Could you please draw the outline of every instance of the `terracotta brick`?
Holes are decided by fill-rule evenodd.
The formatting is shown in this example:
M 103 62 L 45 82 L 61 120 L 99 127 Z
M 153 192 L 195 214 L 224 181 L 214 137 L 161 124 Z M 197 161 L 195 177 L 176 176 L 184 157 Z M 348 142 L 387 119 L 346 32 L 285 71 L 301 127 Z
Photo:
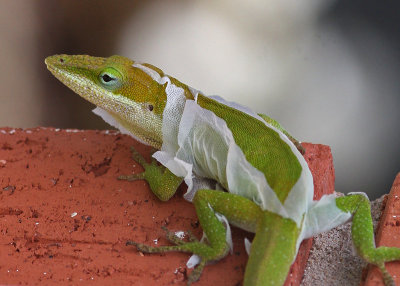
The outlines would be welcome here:
M 130 182 L 116 180 L 117 175 L 141 172 L 141 167 L 131 160 L 129 148 L 131 144 L 148 159 L 150 148 L 143 146 L 128 136 L 112 131 L 97 131 L 61 130 L 50 128 L 18 129 L 0 128 L 0 284 L 11 285 L 23 284 L 60 285 L 84 284 L 109 285 L 186 285 L 186 261 L 190 255 L 183 253 L 144 255 L 124 244 L 129 239 L 150 244 L 168 245 L 160 226 L 165 225 L 172 230 L 190 230 L 200 238 L 202 233 L 193 205 L 184 200 L 180 190 L 169 202 L 160 202 L 151 192 L 144 181 Z M 234 252 L 214 265 L 207 266 L 197 286 L 206 285 L 241 285 L 247 258 L 243 243 L 244 238 L 253 235 L 233 227 Z M 307 151 L 305 157 L 314 176 L 316 198 L 333 191 L 334 177 L 332 159 L 329 147 L 321 145 L 304 144 Z M 301 280 L 311 241 L 307 240 L 302 246 L 286 285 L 298 285 Z
M 390 191 L 382 217 L 379 224 L 378 232 L 376 238 L 376 246 L 387 246 L 400 247 L 400 172 L 396 178 Z M 368 266 L 368 273 L 365 280 L 360 284 L 366 286 L 373 286 L 384 285 L 380 271 L 377 267 Z M 400 285 L 400 261 L 386 263 L 387 271 L 394 277 L 395 285 Z

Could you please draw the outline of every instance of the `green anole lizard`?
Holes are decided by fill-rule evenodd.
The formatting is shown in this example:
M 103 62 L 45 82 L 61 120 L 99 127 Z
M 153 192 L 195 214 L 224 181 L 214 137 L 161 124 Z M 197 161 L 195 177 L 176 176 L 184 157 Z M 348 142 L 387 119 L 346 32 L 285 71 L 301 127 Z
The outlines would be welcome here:
M 355 248 L 364 260 L 379 267 L 386 285 L 394 285 L 392 278 L 387 271 L 384 262 L 400 259 L 400 249 L 391 247 L 375 247 L 369 200 L 364 193 L 351 193 L 345 197 L 325 196 L 318 201 L 313 201 L 313 182 L 311 173 L 302 155 L 303 150 L 301 144 L 287 133 L 276 121 L 263 114 L 257 114 L 238 104 L 225 101 L 219 97 L 209 97 L 167 75 L 160 69 L 149 64 L 136 62 L 121 56 L 104 58 L 81 55 L 55 55 L 45 59 L 48 68 L 58 79 L 81 96 L 98 107 L 93 111 L 121 131 L 158 150 L 154 153 L 152 162 L 148 163 L 133 149 L 134 158 L 146 169 L 143 173 L 119 177 L 128 180 L 145 179 L 157 197 L 164 201 L 172 197 L 182 180 L 189 186 L 185 198 L 193 202 L 206 239 L 199 241 L 193 237 L 186 243 L 167 231 L 167 237 L 175 246 L 153 247 L 131 241 L 126 244 L 137 246 L 137 250 L 150 253 L 172 251 L 181 251 L 195 254 L 189 261 L 190 266 L 197 265 L 188 277 L 188 285 L 198 280 L 205 265 L 209 262 L 221 259 L 229 253 L 229 224 L 256 233 L 252 243 L 246 243 L 250 252 L 245 272 L 244 285 L 282 285 L 295 258 L 301 241 L 320 232 L 328 230 L 352 218 L 352 236 Z

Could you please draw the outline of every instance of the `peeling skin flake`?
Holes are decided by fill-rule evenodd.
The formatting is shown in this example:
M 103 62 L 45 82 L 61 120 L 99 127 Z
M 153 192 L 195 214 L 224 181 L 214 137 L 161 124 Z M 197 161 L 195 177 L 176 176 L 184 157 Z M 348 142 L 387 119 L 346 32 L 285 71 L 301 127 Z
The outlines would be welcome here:
M 177 231 L 176 233 L 175 231 L 175 236 L 179 238 L 179 239 L 183 239 L 185 237 L 185 233 L 182 231 Z
M 249 239 L 245 238 L 244 245 L 245 243 L 245 249 L 248 255 L 250 254 L 251 245 L 251 241 L 250 243 Z

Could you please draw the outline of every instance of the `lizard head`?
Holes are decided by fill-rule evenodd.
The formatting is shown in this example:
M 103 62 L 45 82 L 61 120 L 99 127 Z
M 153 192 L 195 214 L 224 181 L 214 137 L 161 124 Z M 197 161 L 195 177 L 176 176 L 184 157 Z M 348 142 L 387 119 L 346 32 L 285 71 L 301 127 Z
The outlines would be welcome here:
M 166 86 L 155 79 L 150 73 L 154 72 L 159 77 L 164 75 L 160 69 L 147 64 L 138 64 L 127 58 L 120 56 L 112 56 L 107 58 L 84 55 L 56 55 L 45 58 L 45 63 L 53 75 L 79 95 L 97 106 L 95 113 L 103 117 L 105 121 L 145 143 L 159 149 L 162 144 L 162 116 L 166 103 L 167 98 L 165 90 Z

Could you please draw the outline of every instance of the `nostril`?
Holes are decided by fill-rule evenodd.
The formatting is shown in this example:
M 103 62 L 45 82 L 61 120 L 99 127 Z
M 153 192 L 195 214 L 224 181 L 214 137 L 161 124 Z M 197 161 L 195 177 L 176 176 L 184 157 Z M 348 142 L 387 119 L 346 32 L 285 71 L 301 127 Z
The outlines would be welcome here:
M 64 63 L 64 59 L 62 58 L 59 59 L 60 63 Z

